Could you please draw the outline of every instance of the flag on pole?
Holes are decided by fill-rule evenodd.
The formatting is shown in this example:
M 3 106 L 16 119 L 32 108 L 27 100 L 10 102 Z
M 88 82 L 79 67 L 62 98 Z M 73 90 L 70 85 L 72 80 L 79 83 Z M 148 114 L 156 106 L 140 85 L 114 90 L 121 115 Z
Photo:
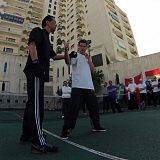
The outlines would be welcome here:
M 146 70 L 145 75 L 147 80 L 152 79 L 156 76 L 158 78 L 160 78 L 160 68 L 158 68 L 153 70 L 147 71 Z

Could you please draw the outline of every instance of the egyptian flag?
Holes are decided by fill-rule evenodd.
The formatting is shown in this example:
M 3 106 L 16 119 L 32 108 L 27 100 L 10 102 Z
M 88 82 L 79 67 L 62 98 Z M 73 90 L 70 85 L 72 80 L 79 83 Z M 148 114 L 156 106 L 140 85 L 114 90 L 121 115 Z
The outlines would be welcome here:
M 146 70 L 145 74 L 147 80 L 153 79 L 156 75 L 157 78 L 160 78 L 160 68 L 158 68 L 153 70 L 147 71 Z

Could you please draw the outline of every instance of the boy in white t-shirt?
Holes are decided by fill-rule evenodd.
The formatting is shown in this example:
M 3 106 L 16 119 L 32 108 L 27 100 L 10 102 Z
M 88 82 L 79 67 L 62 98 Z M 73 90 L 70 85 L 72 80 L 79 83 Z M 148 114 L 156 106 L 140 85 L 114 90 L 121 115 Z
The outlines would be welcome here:
M 145 106 L 146 108 L 146 84 L 142 81 L 144 80 L 140 79 L 139 82 L 138 86 L 137 86 L 139 90 L 140 96 L 140 107 L 142 110 Z
M 71 64 L 72 66 L 72 85 L 71 100 L 71 104 L 68 111 L 65 116 L 64 119 L 64 123 L 61 136 L 63 139 L 67 139 L 69 135 L 71 130 L 75 129 L 76 121 L 78 116 L 79 110 L 84 100 L 85 100 L 89 114 L 92 124 L 93 129 L 91 130 L 94 131 L 105 131 L 105 128 L 101 127 L 100 123 L 99 112 L 98 104 L 94 89 L 91 73 L 92 72 L 94 72 L 94 65 L 92 62 L 90 55 L 86 52 L 88 45 L 87 41 L 85 40 L 80 40 L 78 43 L 78 52 L 71 52 L 70 57 Z
M 129 96 L 128 103 L 129 101 L 128 105 L 128 109 L 133 110 L 134 109 L 138 109 L 137 98 L 137 94 L 136 96 L 137 92 L 137 86 L 133 81 L 133 79 L 130 79 L 128 87 L 126 88 L 128 92 L 128 98 Z

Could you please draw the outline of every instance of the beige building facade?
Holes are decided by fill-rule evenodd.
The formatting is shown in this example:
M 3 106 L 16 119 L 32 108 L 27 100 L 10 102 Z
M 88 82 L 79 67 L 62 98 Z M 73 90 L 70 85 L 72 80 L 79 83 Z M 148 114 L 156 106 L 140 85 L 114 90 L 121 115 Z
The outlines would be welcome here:
M 28 53 L 28 46 L 27 44 L 30 31 L 35 27 L 41 27 L 41 22 L 44 16 L 50 14 L 55 16 L 56 12 L 56 7 L 57 3 L 56 0 L 1 0 L 0 7 L 0 50 L 1 66 L 3 66 L 0 75 L 0 86 L 2 86 L 2 91 L 16 93 L 26 93 L 26 80 L 23 71 L 24 66 L 26 62 L 26 58 Z M 50 76 L 50 81 L 52 82 L 46 84 L 45 89 L 47 95 L 53 95 L 53 68 L 51 61 Z M 51 43 L 53 43 L 53 35 L 50 36 Z
M 70 46 L 69 52 L 77 50 L 77 44 L 79 40 L 84 38 L 92 41 L 89 51 L 93 61 L 97 69 L 102 69 L 105 76 L 105 80 L 113 79 L 115 73 L 119 73 L 120 77 L 125 73 L 120 71 L 124 69 L 129 76 L 126 66 L 124 68 L 123 64 L 130 63 L 133 68 L 133 72 L 138 69 L 131 63 L 137 63 L 133 60 L 138 57 L 139 57 L 136 45 L 130 24 L 126 14 L 115 4 L 114 0 L 94 0 L 90 1 L 84 0 L 1 0 L 0 7 L 0 65 L 2 66 L 0 69 L 0 92 L 26 93 L 26 80 L 23 71 L 27 56 L 28 49 L 27 44 L 29 32 L 36 26 L 41 26 L 41 21 L 46 14 L 53 15 L 56 19 L 58 24 L 57 31 L 54 35 L 50 35 L 50 40 L 53 44 L 54 50 L 60 54 L 63 53 L 63 41 L 69 42 Z M 68 79 L 71 75 L 71 68 L 64 63 L 64 61 L 51 61 L 50 74 L 50 82 L 45 85 L 46 95 L 56 95 L 56 91 L 62 87 L 63 81 Z M 152 69 L 154 65 L 159 66 L 153 62 L 149 67 Z M 143 65 L 144 61 L 138 63 L 138 65 Z M 114 67 L 118 66 L 119 65 L 121 66 L 116 69 Z M 143 57 L 142 59 L 148 59 Z
M 59 53 L 63 52 L 63 46 L 62 42 L 65 41 L 69 42 L 70 46 L 69 52 L 73 51 L 77 51 L 77 44 L 80 39 L 84 39 L 91 40 L 89 51 L 93 61 L 96 67 L 102 68 L 106 68 L 110 64 L 117 62 L 135 58 L 139 57 L 135 41 L 131 27 L 126 13 L 121 10 L 115 3 L 114 0 L 94 0 L 90 1 L 84 0 L 59 0 L 58 2 L 56 19 L 60 26 L 55 34 L 55 40 L 54 44 L 57 44 L 55 48 Z M 55 62 L 54 73 L 53 77 L 55 77 L 53 82 L 54 90 L 57 90 L 62 85 L 63 81 L 68 79 L 71 74 L 70 67 L 66 66 L 64 62 Z

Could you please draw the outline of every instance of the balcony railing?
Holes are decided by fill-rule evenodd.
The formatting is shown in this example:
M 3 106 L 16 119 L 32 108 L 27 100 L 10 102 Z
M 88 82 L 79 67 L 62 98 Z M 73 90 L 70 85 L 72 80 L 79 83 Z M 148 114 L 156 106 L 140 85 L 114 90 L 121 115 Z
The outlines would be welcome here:
M 0 43 L 3 43 L 12 45 L 16 45 L 16 46 L 20 44 L 16 41 L 11 41 L 4 39 L 0 39 Z
M 8 27 L 4 27 L 0 26 L 0 31 L 5 33 L 9 33 L 17 35 L 21 35 L 22 33 L 22 31 L 17 29 L 15 29 Z

